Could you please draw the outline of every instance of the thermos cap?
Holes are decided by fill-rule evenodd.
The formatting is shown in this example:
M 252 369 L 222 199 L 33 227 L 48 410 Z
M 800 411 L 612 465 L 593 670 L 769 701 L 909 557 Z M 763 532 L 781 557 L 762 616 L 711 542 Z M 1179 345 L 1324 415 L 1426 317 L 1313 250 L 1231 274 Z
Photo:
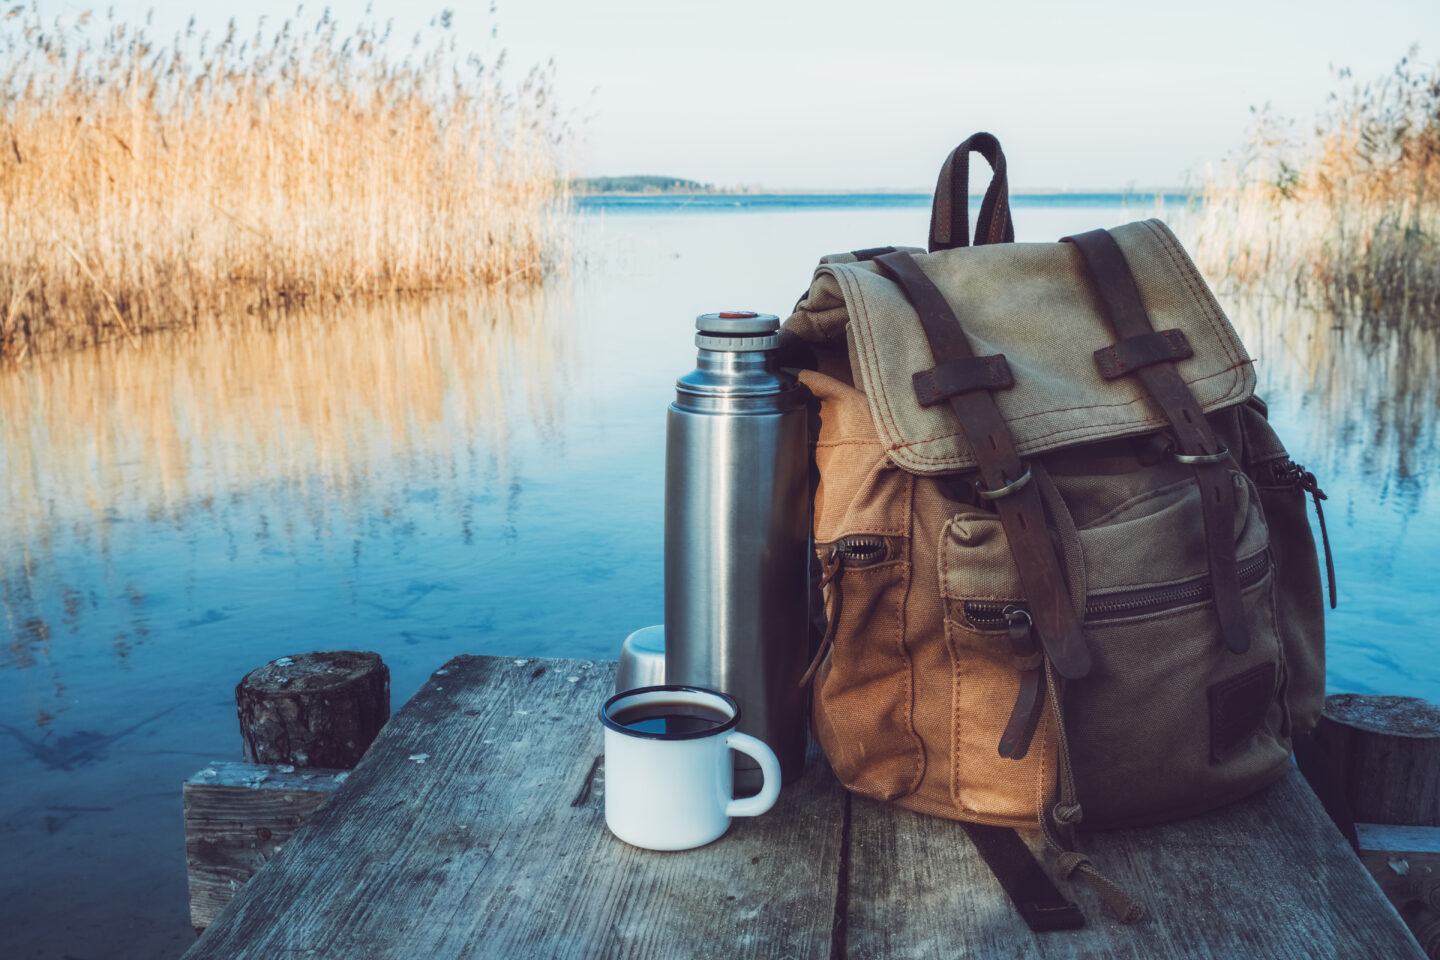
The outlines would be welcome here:
M 645 686 L 665 684 L 665 629 L 663 624 L 639 629 L 630 634 L 623 643 L 619 659 L 616 681 L 616 693 Z
M 703 349 L 738 352 L 770 350 L 779 347 L 779 318 L 775 315 L 744 311 L 730 311 L 700 315 L 696 320 L 696 345 Z

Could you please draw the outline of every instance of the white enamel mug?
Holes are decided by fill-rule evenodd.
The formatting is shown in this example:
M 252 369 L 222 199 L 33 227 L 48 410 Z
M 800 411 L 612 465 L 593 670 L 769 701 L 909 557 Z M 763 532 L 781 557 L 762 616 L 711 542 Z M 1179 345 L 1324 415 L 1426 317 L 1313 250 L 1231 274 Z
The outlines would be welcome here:
M 735 730 L 740 714 L 735 700 L 723 694 L 692 686 L 668 685 L 638 688 L 612 696 L 599 711 L 604 729 L 605 769 L 605 811 L 607 827 L 620 839 L 635 846 L 655 850 L 682 850 L 706 845 L 726 833 L 732 817 L 757 816 L 770 810 L 780 794 L 781 775 L 777 757 L 762 741 Z M 708 712 L 712 720 L 690 724 L 698 729 L 657 731 L 620 723 L 615 717 L 635 716 L 636 708 L 650 707 L 652 712 L 661 704 L 682 704 Z M 763 786 L 757 796 L 734 799 L 732 749 L 746 754 L 759 763 L 763 776 Z

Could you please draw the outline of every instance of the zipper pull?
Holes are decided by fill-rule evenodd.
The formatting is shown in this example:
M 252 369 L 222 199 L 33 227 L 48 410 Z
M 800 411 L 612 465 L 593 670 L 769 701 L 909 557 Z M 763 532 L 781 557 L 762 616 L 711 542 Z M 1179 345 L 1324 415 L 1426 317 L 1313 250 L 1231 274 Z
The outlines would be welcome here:
M 1033 633 L 1033 621 L 1027 609 L 1017 605 L 1007 605 L 1003 611 L 1012 652 L 1016 658 L 1023 662 L 1019 665 L 1021 669 L 1038 669 L 1040 665 L 1039 648 Z
M 1332 609 L 1337 608 L 1337 591 L 1333 558 L 1321 502 L 1329 498 L 1320 488 L 1314 475 L 1302 466 L 1295 464 L 1298 485 L 1312 496 L 1322 536 L 1326 567 L 1329 603 Z
M 1011 651 L 1016 658 L 1019 671 L 1019 685 L 1015 704 L 998 745 L 999 756 L 1009 759 L 1022 759 L 1027 752 L 1039 723 L 1044 704 L 1043 677 L 1041 671 L 1043 656 L 1032 628 L 1031 616 L 1025 608 L 1010 604 L 1004 611 Z

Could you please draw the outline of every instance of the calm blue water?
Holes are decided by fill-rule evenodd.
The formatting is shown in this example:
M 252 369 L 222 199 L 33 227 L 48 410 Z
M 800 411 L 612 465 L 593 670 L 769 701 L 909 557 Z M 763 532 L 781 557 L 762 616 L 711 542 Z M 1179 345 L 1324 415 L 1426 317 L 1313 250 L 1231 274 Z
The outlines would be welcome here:
M 663 424 L 675 377 L 693 363 L 693 316 L 716 309 L 749 308 L 787 314 L 822 253 L 886 244 L 924 244 L 930 199 L 918 196 L 590 198 L 581 203 L 572 271 L 533 294 L 379 309 L 246 331 L 205 332 L 39 362 L 0 373 L 0 655 L 0 915 L 6 956 L 145 957 L 177 955 L 189 944 L 178 784 L 209 760 L 240 756 L 231 691 L 244 672 L 283 654 L 338 647 L 378 650 L 391 667 L 396 707 L 431 671 L 456 653 L 612 657 L 628 631 L 660 621 Z M 1432 641 L 1440 610 L 1435 558 L 1440 542 L 1433 349 L 1341 350 L 1329 361 L 1310 360 L 1301 321 L 1260 303 L 1226 303 L 1258 361 L 1263 390 L 1292 453 L 1321 477 L 1340 576 L 1341 609 L 1329 615 L 1332 689 L 1440 696 L 1440 667 Z M 1152 198 L 1015 198 L 1018 239 L 1041 240 L 1150 215 Z

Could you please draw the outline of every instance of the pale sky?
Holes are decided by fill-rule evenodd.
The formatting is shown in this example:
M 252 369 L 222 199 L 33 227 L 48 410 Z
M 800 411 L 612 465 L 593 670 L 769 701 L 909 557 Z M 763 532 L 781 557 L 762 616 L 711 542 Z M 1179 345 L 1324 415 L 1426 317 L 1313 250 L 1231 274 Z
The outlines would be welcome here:
M 605 4 L 572 0 L 497 0 L 492 14 L 486 3 L 452 4 L 461 43 L 483 54 L 507 49 L 511 77 L 553 57 L 560 101 L 576 120 L 572 164 L 579 175 L 665 174 L 724 185 L 752 184 L 794 189 L 932 188 L 939 165 L 953 145 L 977 129 L 998 134 L 1009 159 L 1012 190 L 1182 186 L 1202 180 L 1209 166 L 1243 142 L 1254 107 L 1267 103 L 1308 128 L 1336 84 L 1331 67 L 1350 67 L 1361 82 L 1383 76 L 1417 43 L 1424 63 L 1440 61 L 1440 2 L 1409 0 L 1166 3 L 1132 1 L 987 3 L 932 0 L 796 3 L 781 0 L 615 0 Z M 122 2 L 117 15 L 157 10 L 157 27 L 182 24 L 192 14 L 219 27 L 231 16 L 252 27 L 259 13 L 282 19 L 294 13 L 294 3 L 262 0 L 246 3 Z M 374 0 L 372 15 L 408 35 L 445 6 L 417 0 Z M 364 3 L 330 3 L 343 28 L 364 17 Z M 89 4 L 42 2 L 42 13 L 78 13 Z M 312 23 L 324 4 L 310 4 L 301 19 Z

